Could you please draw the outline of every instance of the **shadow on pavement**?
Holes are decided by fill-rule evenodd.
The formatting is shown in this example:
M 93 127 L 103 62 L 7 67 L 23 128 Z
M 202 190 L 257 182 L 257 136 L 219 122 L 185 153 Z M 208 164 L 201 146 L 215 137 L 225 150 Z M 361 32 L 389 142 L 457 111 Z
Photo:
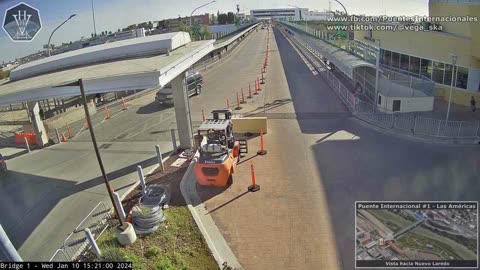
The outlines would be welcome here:
M 207 214 L 210 214 L 220 209 L 225 206 L 249 193 L 250 191 L 249 192 L 248 190 L 238 195 L 224 203 L 219 206 L 216 207 L 208 212 Z
M 172 105 L 164 104 L 159 104 L 158 102 L 154 101 L 146 105 L 139 107 L 137 111 L 135 112 L 138 114 L 150 114 L 158 112 L 169 108 L 173 107 L 173 103 Z
M 29 174 L 10 170 L 1 174 L 0 185 L 0 223 L 4 228 L 13 244 L 17 249 L 23 245 L 26 240 L 38 226 L 49 214 L 57 205 L 61 201 L 79 192 L 104 184 L 102 177 L 100 176 L 80 183 L 68 180 Z M 140 164 L 145 168 L 157 162 L 155 158 L 147 159 L 112 172 L 108 173 L 108 177 L 111 183 L 115 186 L 115 180 L 136 171 L 136 167 Z M 59 247 L 62 243 L 47 243 L 47 248 L 54 250 Z M 62 227 L 62 220 L 49 221 L 53 226 Z M 101 189 L 101 192 L 107 194 L 106 190 Z M 87 213 L 92 209 L 86 209 Z M 67 230 L 73 230 L 73 228 L 67 228 Z M 104 201 L 109 201 L 106 197 Z
M 10 160 L 17 157 L 21 156 L 28 153 L 29 152 L 25 149 L 22 151 L 20 151 L 16 153 L 9 155 L 5 155 L 2 157 L 6 160 Z
M 257 114 L 261 114 L 265 112 L 279 107 L 292 102 L 292 100 L 290 99 L 282 99 L 278 100 L 275 100 L 271 103 L 267 103 L 263 105 L 265 106 L 260 106 L 253 110 L 244 114 L 247 116 L 253 116 Z

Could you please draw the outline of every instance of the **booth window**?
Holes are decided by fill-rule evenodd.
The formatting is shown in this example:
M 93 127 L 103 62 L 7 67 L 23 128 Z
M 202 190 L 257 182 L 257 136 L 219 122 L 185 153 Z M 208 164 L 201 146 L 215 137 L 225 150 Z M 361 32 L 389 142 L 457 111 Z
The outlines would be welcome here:
M 394 112 L 399 111 L 400 111 L 401 101 L 402 100 L 393 100 L 393 110 Z
M 468 69 L 464 67 L 458 67 L 457 65 L 458 72 L 457 70 L 456 83 L 456 87 L 460 88 L 465 89 L 467 88 L 468 76 Z
M 432 80 L 437 83 L 443 84 L 444 72 L 445 70 L 444 63 L 438 62 L 434 61 L 436 62 L 433 62 L 433 69 Z
M 420 74 L 430 79 L 432 78 L 432 61 L 424 59 L 421 59 L 421 61 Z

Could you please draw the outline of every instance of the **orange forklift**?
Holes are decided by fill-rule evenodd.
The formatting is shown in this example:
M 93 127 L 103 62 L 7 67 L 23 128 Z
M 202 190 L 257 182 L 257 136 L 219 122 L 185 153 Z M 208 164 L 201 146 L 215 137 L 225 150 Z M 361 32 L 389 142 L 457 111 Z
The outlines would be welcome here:
M 195 166 L 195 173 L 197 181 L 200 185 L 207 186 L 219 186 L 224 187 L 231 184 L 233 180 L 233 174 L 242 154 L 246 154 L 248 151 L 247 140 L 235 140 L 232 121 L 231 122 L 232 113 L 230 109 L 216 110 L 212 111 L 213 119 L 206 119 L 198 129 L 198 133 L 195 138 L 199 151 L 199 159 Z M 202 145 L 203 138 L 206 137 L 206 143 Z

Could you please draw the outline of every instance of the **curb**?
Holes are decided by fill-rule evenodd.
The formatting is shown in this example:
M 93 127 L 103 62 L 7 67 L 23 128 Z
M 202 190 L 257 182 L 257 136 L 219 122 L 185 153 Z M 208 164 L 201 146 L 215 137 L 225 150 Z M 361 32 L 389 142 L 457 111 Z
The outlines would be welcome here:
M 187 206 L 206 241 L 208 246 L 212 253 L 220 269 L 224 269 L 225 265 L 235 269 L 243 269 L 236 257 L 221 233 L 196 192 L 196 183 L 193 171 L 198 155 L 198 151 L 191 162 L 186 172 L 182 178 L 180 185 L 181 192 L 186 202 Z

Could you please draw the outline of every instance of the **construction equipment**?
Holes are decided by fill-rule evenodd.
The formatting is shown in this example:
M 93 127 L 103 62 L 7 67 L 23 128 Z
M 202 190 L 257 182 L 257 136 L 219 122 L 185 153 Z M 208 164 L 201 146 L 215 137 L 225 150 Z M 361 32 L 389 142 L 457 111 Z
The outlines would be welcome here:
M 195 136 L 197 147 L 198 145 L 200 155 L 198 161 L 195 166 L 195 173 L 197 181 L 200 185 L 209 186 L 226 186 L 232 183 L 233 179 L 232 175 L 235 171 L 238 163 L 242 154 L 248 151 L 247 140 L 236 140 L 234 136 L 232 120 L 231 122 L 232 113 L 230 109 L 223 110 L 216 110 L 212 111 L 213 119 L 206 119 L 198 129 L 198 135 Z M 203 137 L 206 137 L 206 143 L 202 145 Z

